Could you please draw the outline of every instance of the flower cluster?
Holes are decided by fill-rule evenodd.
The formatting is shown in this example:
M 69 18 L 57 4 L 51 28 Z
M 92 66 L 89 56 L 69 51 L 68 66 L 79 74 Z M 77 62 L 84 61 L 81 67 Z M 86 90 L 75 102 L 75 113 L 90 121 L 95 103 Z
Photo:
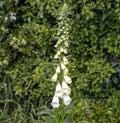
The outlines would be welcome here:
M 56 88 L 55 90 L 54 97 L 53 97 L 51 105 L 55 108 L 58 108 L 60 105 L 59 100 L 60 98 L 64 100 L 63 101 L 64 105 L 69 105 L 72 100 L 69 95 L 70 95 L 71 91 L 70 86 L 69 88 L 68 84 L 71 84 L 72 80 L 71 79 L 68 75 L 68 71 L 69 72 L 66 66 L 67 64 L 68 66 L 69 62 L 67 58 L 68 51 L 69 45 L 69 36 L 68 34 L 69 26 L 66 19 L 64 12 L 65 7 L 66 9 L 66 4 L 64 7 L 63 5 L 63 10 L 61 12 L 59 20 L 60 20 L 58 24 L 58 32 L 56 37 L 58 41 L 57 42 L 55 45 L 56 50 L 56 54 L 55 54 L 54 58 L 57 62 L 58 63 L 56 67 L 56 71 L 54 75 L 52 76 L 51 80 L 55 82 L 57 82 Z

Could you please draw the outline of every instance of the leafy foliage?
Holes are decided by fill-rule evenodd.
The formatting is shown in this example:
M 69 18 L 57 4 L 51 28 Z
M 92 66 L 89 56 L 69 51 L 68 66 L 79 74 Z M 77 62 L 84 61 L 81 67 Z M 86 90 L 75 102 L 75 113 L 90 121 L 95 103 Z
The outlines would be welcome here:
M 68 13 L 70 30 L 69 31 L 70 41 L 69 54 L 70 65 L 68 65 L 73 82 L 71 86 L 72 90 L 72 94 L 73 104 L 70 105 L 72 110 L 68 107 L 69 111 L 62 109 L 66 114 L 63 113 L 64 117 L 64 123 L 71 122 L 80 123 L 78 122 L 91 123 L 103 123 L 107 122 L 112 123 L 120 123 L 120 108 L 119 104 L 120 100 L 120 36 L 120 1 L 118 0 L 79 0 L 33 0 L 5 0 L 0 2 L 0 121 L 4 123 L 18 123 L 29 122 L 31 123 L 54 122 L 55 112 L 50 105 L 51 99 L 55 86 L 50 79 L 54 71 L 53 64 L 55 64 L 52 60 L 55 53 L 55 49 L 54 46 L 56 42 L 57 24 L 60 9 L 64 2 L 66 2 L 69 8 Z M 48 110 L 54 113 L 54 118 L 51 120 L 51 113 L 46 115 L 45 110 Z M 43 112 L 40 115 L 39 112 Z

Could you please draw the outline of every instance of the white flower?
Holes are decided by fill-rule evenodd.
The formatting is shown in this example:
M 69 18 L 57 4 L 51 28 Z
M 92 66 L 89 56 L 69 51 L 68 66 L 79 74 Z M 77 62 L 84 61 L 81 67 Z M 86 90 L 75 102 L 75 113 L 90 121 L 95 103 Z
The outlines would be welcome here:
M 18 19 L 16 17 L 16 13 L 12 13 L 11 11 L 10 16 L 11 21 L 14 20 Z
M 67 69 L 65 65 L 62 63 L 61 64 L 61 69 L 63 70 Z
M 55 94 L 55 96 L 62 97 L 63 93 L 62 87 L 61 86 L 59 82 L 56 87 Z
M 61 52 L 65 54 L 69 53 L 68 52 L 65 48 L 61 47 L 60 49 L 60 53 Z
M 60 32 L 58 32 L 57 35 L 60 35 Z
M 60 45 L 62 41 L 60 38 L 55 45 L 55 47 L 59 47 L 57 46 Z
M 62 87 L 63 93 L 66 93 L 64 94 L 69 95 L 71 91 L 71 90 L 65 81 L 62 82 Z
M 57 81 L 57 78 L 58 76 L 56 72 L 52 77 L 51 80 L 53 81 Z
M 65 105 L 71 104 L 69 103 L 73 100 L 67 95 L 63 95 L 64 106 Z
M 67 47 L 69 47 L 68 41 L 67 43 L 65 40 L 64 45 Z
M 61 53 L 59 50 L 54 57 L 56 59 L 58 59 Z
M 63 71 L 64 75 L 67 75 L 69 71 L 67 70 L 69 69 L 64 69 Z
M 60 48 L 60 52 L 64 52 L 65 49 L 62 47 Z
M 66 37 L 63 35 L 60 37 L 63 39 Z
M 8 21 L 8 17 L 6 16 L 4 20 L 5 20 L 6 23 Z
M 54 57 L 54 59 L 58 59 L 59 57 L 57 53 Z
M 64 56 L 63 59 L 63 63 L 66 65 L 69 63 L 67 58 Z
M 56 73 L 60 73 L 60 69 L 59 64 L 56 69 Z
M 57 51 L 57 52 L 58 57 L 61 53 L 60 51 Z
M 65 53 L 63 54 L 65 54 L 69 53 L 68 52 L 65 48 L 63 52 Z
M 64 78 L 67 83 L 70 84 L 72 83 L 72 81 L 70 77 L 66 75 L 64 75 Z
M 53 47 L 57 48 L 58 46 L 58 44 L 54 44 L 56 45 Z
M 60 106 L 59 101 L 59 97 L 55 96 L 54 96 L 52 100 L 51 104 L 54 108 L 58 108 Z
M 59 39 L 58 41 L 59 45 L 62 41 L 62 39 Z

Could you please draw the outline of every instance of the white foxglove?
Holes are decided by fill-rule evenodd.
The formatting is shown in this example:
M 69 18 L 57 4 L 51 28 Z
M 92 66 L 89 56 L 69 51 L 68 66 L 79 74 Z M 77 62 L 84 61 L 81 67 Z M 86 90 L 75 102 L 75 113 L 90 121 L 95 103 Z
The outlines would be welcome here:
M 52 77 L 51 80 L 53 81 L 57 81 L 57 78 L 58 76 L 56 72 Z
M 58 59 L 59 57 L 57 53 L 54 57 L 54 59 Z
M 55 94 L 55 96 L 62 97 L 63 93 L 62 87 L 61 86 L 59 82 L 56 87 Z
M 59 64 L 56 69 L 56 73 L 60 73 L 60 69 Z
M 65 49 L 62 47 L 60 48 L 60 52 L 64 52 Z
M 71 90 L 65 81 L 63 81 L 62 84 L 62 89 L 64 94 L 69 95 L 71 91 Z
M 62 63 L 61 64 L 61 69 L 63 70 L 67 69 L 65 65 Z
M 72 82 L 71 78 L 69 76 L 65 75 L 64 76 L 64 80 L 69 84 L 73 83 Z
M 64 106 L 65 105 L 69 105 L 72 100 L 68 95 L 63 95 Z
M 57 53 L 58 57 L 61 53 L 59 50 Z
M 67 75 L 69 71 L 67 70 L 69 69 L 64 69 L 66 70 L 63 70 L 64 75 Z
M 63 59 L 63 63 L 66 65 L 69 63 L 67 58 L 64 56 Z
M 59 50 L 54 57 L 56 59 L 58 59 L 61 53 Z
M 54 108 L 58 108 L 60 106 L 59 101 L 59 97 L 55 96 L 54 96 L 52 100 L 51 104 Z
M 64 42 L 64 44 L 66 47 L 70 47 L 69 46 L 68 42 Z
M 60 37 L 63 39 L 66 37 L 63 35 Z
M 63 52 L 65 53 L 63 54 L 65 54 L 69 53 L 68 52 L 65 48 Z

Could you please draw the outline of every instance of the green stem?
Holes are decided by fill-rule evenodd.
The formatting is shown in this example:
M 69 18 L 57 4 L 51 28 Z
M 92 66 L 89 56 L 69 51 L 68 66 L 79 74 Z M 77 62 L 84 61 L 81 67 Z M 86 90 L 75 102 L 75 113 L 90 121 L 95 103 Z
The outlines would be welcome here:
M 61 118 L 60 107 L 57 109 L 57 114 L 56 123 L 61 123 Z

